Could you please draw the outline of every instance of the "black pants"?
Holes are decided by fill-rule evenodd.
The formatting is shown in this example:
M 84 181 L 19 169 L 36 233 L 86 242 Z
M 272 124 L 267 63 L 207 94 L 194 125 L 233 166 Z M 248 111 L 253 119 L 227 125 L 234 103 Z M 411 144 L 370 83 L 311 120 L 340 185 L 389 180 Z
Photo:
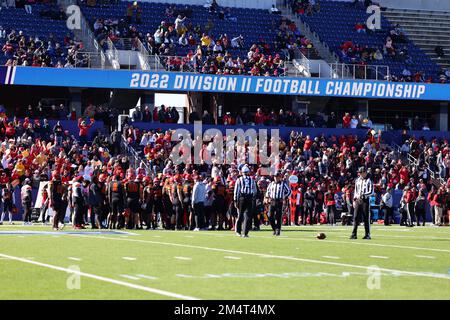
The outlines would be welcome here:
M 307 217 L 309 216 L 310 221 L 310 225 L 313 225 L 313 208 L 311 207 L 305 207 L 303 211 L 302 212 L 302 221 L 303 225 L 306 225 Z
M 55 202 L 54 205 L 53 209 L 55 213 L 53 219 L 53 227 L 58 229 L 59 223 L 64 223 L 66 205 L 65 207 L 63 203 L 61 203 Z
M 272 200 L 270 204 L 269 211 L 269 220 L 273 231 L 281 230 L 282 215 L 283 201 L 281 200 Z
M 173 210 L 175 214 L 175 221 L 176 227 L 177 229 L 181 229 L 183 225 L 183 210 L 182 203 L 179 201 L 175 201 L 171 204 L 173 204 Z
M 426 217 L 426 213 L 425 208 L 421 209 L 417 209 L 417 208 L 415 209 L 416 223 L 418 227 L 420 224 L 420 218 L 422 218 L 423 226 L 425 226 Z
M 328 223 L 332 225 L 336 223 L 335 218 L 336 210 L 336 206 L 334 205 L 329 205 L 331 206 L 326 206 L 327 220 Z
M 200 228 L 198 229 L 204 228 L 204 202 L 194 203 L 194 215 L 196 228 Z
M 239 208 L 237 221 L 236 222 L 236 232 L 239 233 L 244 232 L 244 235 L 247 235 L 251 226 L 252 216 L 252 197 L 250 196 L 241 196 L 238 201 L 238 208 Z
M 79 226 L 83 224 L 84 224 L 84 214 L 85 208 L 84 203 L 82 199 L 76 199 L 74 205 L 74 222 L 73 222 L 75 226 Z
M 384 225 L 390 225 L 390 221 L 392 217 L 393 212 L 392 208 L 385 206 L 383 206 L 381 210 L 383 211 L 384 215 Z
M 31 202 L 23 202 L 22 204 L 24 211 L 24 216 L 23 221 L 26 222 L 31 222 Z
M 354 212 L 354 216 L 353 227 L 352 236 L 356 237 L 357 235 L 357 230 L 360 222 L 362 221 L 364 222 L 365 234 L 366 236 L 370 236 L 370 223 L 369 218 L 370 220 L 369 205 L 369 201 L 370 200 L 366 199 L 365 200 L 357 201 L 355 205 Z
M 90 218 L 91 228 L 96 228 L 96 223 L 98 220 L 99 224 L 98 228 L 99 227 L 101 226 L 101 216 L 102 214 L 100 205 L 95 205 L 91 206 L 91 213 Z M 97 219 L 96 221 L 96 217 L 97 215 Z

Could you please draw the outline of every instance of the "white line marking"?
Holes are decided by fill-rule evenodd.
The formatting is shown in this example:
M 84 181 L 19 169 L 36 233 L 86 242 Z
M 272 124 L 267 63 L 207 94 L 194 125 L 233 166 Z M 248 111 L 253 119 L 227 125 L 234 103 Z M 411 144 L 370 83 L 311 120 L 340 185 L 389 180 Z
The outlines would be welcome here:
M 146 275 L 139 274 L 135 275 L 140 278 L 143 278 L 151 280 L 156 280 L 159 278 L 155 277 Z
M 190 300 L 200 300 L 197 298 L 193 297 L 170 292 L 167 291 L 130 283 L 119 280 L 114 279 L 105 277 L 83 272 L 78 272 L 71 269 L 61 267 L 53 265 L 42 263 L 13 256 L 7 255 L 0 253 L 0 257 L 8 258 L 26 263 L 32 264 L 43 267 L 60 271 L 70 273 L 75 273 L 81 276 L 122 286 L 127 287 L 134 289 L 148 292 L 170 297 L 179 299 Z
M 122 257 L 122 259 L 126 260 L 133 261 L 137 260 L 137 258 L 131 257 Z
M 389 259 L 389 257 L 383 256 L 371 255 L 368 257 L 379 259 Z
M 188 257 L 177 256 L 173 258 L 176 258 L 174 259 L 183 260 L 192 260 L 192 258 Z
M 184 236 L 187 238 L 194 238 L 194 236 Z
M 11 66 L 8 66 L 7 69 L 7 71 L 5 79 L 5 84 L 9 84 L 9 79 L 11 70 Z
M 161 236 L 157 235 L 153 236 L 153 237 L 157 238 L 161 238 Z
M 84 236 L 84 238 L 94 238 L 115 241 L 125 241 L 145 243 L 149 243 L 157 245 L 169 246 L 176 247 L 196 249 L 218 252 L 262 257 L 268 257 L 276 259 L 314 263 L 317 264 L 330 265 L 355 268 L 367 270 L 370 266 L 357 265 L 327 261 L 309 259 L 285 256 L 271 255 L 258 253 L 227 249 L 216 248 L 174 243 L 154 241 L 149 240 L 129 239 L 116 238 L 100 236 Z M 408 271 L 385 268 L 379 268 L 380 271 L 393 272 L 409 275 L 450 280 L 450 276 L 444 274 L 425 272 Z M 72 236 L 78 236 L 77 234 Z
M 68 257 L 69 260 L 79 261 L 83 260 L 82 259 L 74 257 Z
M 241 258 L 242 257 L 228 256 L 223 257 L 226 259 L 235 260 L 240 260 Z
M 132 276 L 123 274 L 120 275 L 120 276 L 128 279 L 135 280 L 139 280 L 139 278 L 137 277 Z
M 419 255 L 414 255 L 419 258 L 431 259 L 435 259 L 435 257 L 433 256 Z
M 334 259 L 340 259 L 340 257 L 334 256 L 322 256 L 323 258 Z
M 12 73 L 10 81 L 9 85 L 10 83 L 11 85 L 14 84 L 16 69 L 16 67 L 13 67 L 12 69 Z

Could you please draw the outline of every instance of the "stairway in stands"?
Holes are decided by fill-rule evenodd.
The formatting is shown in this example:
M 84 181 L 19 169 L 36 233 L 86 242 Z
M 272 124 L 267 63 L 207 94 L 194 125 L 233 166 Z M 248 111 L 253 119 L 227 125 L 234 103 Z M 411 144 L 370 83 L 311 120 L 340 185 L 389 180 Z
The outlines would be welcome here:
M 427 54 L 432 60 L 443 68 L 450 68 L 450 13 L 446 12 L 415 10 L 394 9 L 388 8 L 382 14 L 394 25 L 398 23 L 411 40 Z M 437 45 L 443 46 L 446 56 L 440 60 L 438 58 L 434 50 Z

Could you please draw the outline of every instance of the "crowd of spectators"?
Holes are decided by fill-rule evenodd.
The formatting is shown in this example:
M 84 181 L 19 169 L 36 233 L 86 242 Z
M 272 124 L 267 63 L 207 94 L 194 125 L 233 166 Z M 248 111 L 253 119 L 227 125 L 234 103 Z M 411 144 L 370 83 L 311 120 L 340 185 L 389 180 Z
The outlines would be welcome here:
M 285 61 L 292 59 L 297 48 L 307 56 L 313 55 L 317 58 L 317 53 L 314 49 L 311 41 L 302 35 L 293 21 L 278 17 L 273 19 L 274 28 L 279 29 L 273 46 L 267 41 L 261 38 L 258 43 L 254 43 L 250 46 L 246 45 L 244 37 L 240 34 L 230 36 L 224 33 L 214 36 L 214 24 L 211 18 L 203 27 L 199 24 L 193 25 L 190 19 L 194 13 L 190 6 L 178 7 L 174 5 L 169 5 L 165 12 L 167 19 L 161 23 L 153 34 L 149 33 L 144 37 L 139 27 L 142 11 L 137 2 L 128 5 L 125 19 L 107 19 L 97 18 L 93 25 L 94 33 L 102 46 L 106 48 L 106 42 L 108 38 L 115 44 L 121 47 L 124 38 L 130 39 L 130 50 L 138 50 L 138 40 L 144 43 L 150 54 L 160 56 L 160 60 L 165 68 L 169 71 L 179 71 L 215 74 L 233 74 L 277 76 L 286 74 Z M 233 23 L 237 19 L 232 16 L 230 8 L 220 8 L 214 1 L 208 8 L 211 14 L 218 14 L 219 18 Z M 230 53 L 230 49 L 248 49 L 246 56 L 235 56 Z M 185 47 L 190 49 L 186 56 L 177 56 L 179 47 Z
M 83 48 L 82 42 L 76 42 L 68 33 L 61 44 L 51 33 L 48 37 L 29 36 L 22 31 L 17 32 L 14 29 L 9 32 L 5 32 L 5 43 L 2 47 L 2 53 L 7 60 L 5 65 L 10 66 L 23 66 L 46 67 L 66 68 L 87 66 L 89 57 L 80 52 Z
M 21 30 L 18 31 L 13 28 L 4 27 L 0 25 L 0 43 L 3 43 L 1 50 L 6 60 L 5 66 L 12 66 L 56 67 L 57 68 L 86 67 L 89 63 L 89 57 L 85 54 L 81 52 L 84 47 L 82 42 L 75 40 L 71 34 L 67 33 L 63 39 L 59 39 L 51 33 L 47 36 L 28 34 Z M 41 17 L 56 20 L 66 20 L 66 15 L 62 7 L 56 9 L 52 6 L 42 8 L 39 14 Z M 31 13 L 31 8 L 35 1 L 27 1 L 30 13 Z M 35 34 L 39 34 L 39 30 L 35 30 Z
M 237 159 L 233 163 L 222 165 L 217 163 L 207 164 L 207 158 L 225 150 L 216 150 L 213 143 L 215 136 L 192 142 L 191 147 L 199 142 L 203 163 L 196 165 L 174 165 L 171 153 L 178 141 L 172 141 L 172 130 L 164 132 L 157 129 L 148 131 L 134 128 L 132 124 L 124 123 L 122 132 L 115 130 L 108 136 L 98 131 L 88 143 L 87 137 L 94 120 L 85 118 L 76 119 L 79 130 L 79 134 L 72 134 L 58 122 L 51 126 L 47 120 L 9 119 L 3 114 L 0 123 L 0 132 L 2 168 L 0 174 L 0 183 L 4 203 L 15 190 L 38 189 L 40 182 L 62 183 L 67 190 L 66 201 L 75 228 L 83 228 L 89 221 L 93 228 L 119 227 L 140 228 L 164 227 L 168 229 L 233 229 L 236 214 L 232 200 L 232 192 L 241 165 L 248 161 L 249 155 L 259 150 L 247 144 L 235 143 Z M 279 140 L 280 156 L 275 168 L 287 177 L 295 174 L 299 179 L 299 183 L 290 186 L 301 196 L 296 210 L 289 213 L 289 206 L 285 207 L 285 224 L 336 223 L 331 214 L 341 215 L 343 223 L 347 223 L 353 209 L 351 202 L 354 182 L 358 168 L 365 167 L 375 185 L 374 199 L 378 204 L 386 193 L 403 193 L 402 202 L 396 205 L 404 216 L 403 225 L 411 225 L 413 220 L 410 216 L 413 211 L 409 202 L 431 196 L 436 226 L 445 223 L 449 201 L 449 189 L 441 188 L 437 197 L 432 188 L 432 180 L 426 168 L 435 164 L 441 172 L 443 178 L 447 178 L 450 161 L 447 141 L 431 140 L 408 138 L 409 147 L 406 152 L 421 158 L 419 165 L 409 165 L 403 159 L 403 154 L 382 143 L 381 134 L 368 129 L 365 139 L 351 134 L 338 136 L 324 134 L 314 137 L 293 130 L 288 141 Z M 264 204 L 264 192 L 271 178 L 269 167 L 264 165 L 250 165 L 253 175 L 257 181 L 259 193 L 255 200 L 254 226 L 257 230 L 261 224 L 267 223 L 267 209 Z M 139 207 L 123 198 L 123 207 L 118 216 L 111 215 L 111 199 L 108 195 L 109 187 L 120 182 L 125 193 L 136 187 L 149 194 L 138 198 Z M 192 192 L 198 182 L 204 185 L 206 189 L 204 209 L 201 216 L 193 209 Z M 136 166 L 131 165 L 130 157 L 124 154 L 120 144 L 122 134 L 129 145 L 142 154 L 142 161 L 138 160 Z M 48 209 L 52 204 L 48 188 L 41 188 L 43 203 L 39 210 L 41 221 L 48 222 Z M 30 203 L 22 201 L 25 222 L 30 223 L 33 199 Z M 164 108 L 155 113 L 173 123 L 177 117 L 171 120 L 173 108 Z M 325 199 L 329 199 L 330 192 L 336 201 L 336 212 L 328 210 Z M 15 212 L 6 206 L 1 221 Z M 138 110 L 134 116 L 138 121 L 144 116 L 145 111 Z M 382 205 L 388 217 L 386 223 L 390 223 L 393 214 Z M 63 219 L 53 224 L 56 229 L 62 228 Z M 188 200 L 181 205 L 173 195 L 179 195 L 181 201 Z M 418 217 L 422 217 L 421 211 L 417 210 Z M 439 169 L 444 162 L 446 169 Z
M 360 139 L 355 135 L 331 136 L 322 135 L 315 138 L 293 131 L 288 142 L 280 141 L 280 160 L 275 169 L 283 172 L 286 178 L 293 174 L 299 178 L 298 184 L 290 187 L 296 189 L 300 195 L 299 209 L 291 216 L 285 206 L 285 224 L 326 223 L 332 221 L 330 216 L 324 215 L 327 211 L 324 194 L 331 191 L 336 200 L 337 211 L 335 213 L 342 217 L 342 223 L 348 223 L 348 217 L 353 215 L 352 194 L 358 167 L 365 167 L 375 185 L 374 200 L 380 207 L 379 219 L 387 218 L 384 224 L 390 224 L 393 220 L 394 207 L 399 209 L 402 225 L 409 226 L 414 219 L 415 212 L 407 210 L 407 203 L 429 196 L 432 189 L 432 182 L 425 166 L 408 165 L 395 150 L 381 143 L 380 134 L 369 131 L 366 138 Z M 174 166 L 170 159 L 173 143 L 171 130 L 164 132 L 140 130 L 127 124 L 124 128 L 124 134 L 130 144 L 140 151 L 147 160 L 152 172 L 161 172 L 159 179 L 164 180 L 166 175 L 179 177 L 181 185 L 185 182 L 184 178 L 199 175 L 204 177 L 207 190 L 211 189 L 211 204 L 214 200 L 214 188 L 218 181 L 225 184 L 227 190 L 232 190 L 234 182 L 239 173 L 239 165 L 245 162 L 251 152 L 256 152 L 249 146 L 237 146 L 238 162 L 230 165 L 208 164 L 187 166 Z M 269 169 L 262 165 L 253 165 L 252 172 L 263 195 L 270 178 L 263 173 Z M 191 143 L 201 143 L 201 156 L 205 161 L 211 153 L 217 154 L 221 150 L 216 150 L 213 144 L 215 137 L 210 137 L 203 142 L 195 141 Z M 406 202 L 388 203 L 386 194 L 393 198 L 395 193 L 400 196 L 416 189 L 421 191 L 421 197 L 416 194 Z M 219 226 L 210 213 L 234 215 L 228 207 L 226 214 L 213 206 L 211 207 L 205 223 L 212 228 Z M 442 189 L 444 208 L 449 208 L 449 189 Z M 254 210 L 262 215 L 254 221 L 256 229 L 264 220 L 264 208 Z M 438 226 L 443 223 L 445 214 L 441 216 Z M 412 221 L 408 216 L 408 212 L 412 215 Z M 382 202 L 383 195 L 387 203 Z M 419 209 L 417 214 L 422 217 Z

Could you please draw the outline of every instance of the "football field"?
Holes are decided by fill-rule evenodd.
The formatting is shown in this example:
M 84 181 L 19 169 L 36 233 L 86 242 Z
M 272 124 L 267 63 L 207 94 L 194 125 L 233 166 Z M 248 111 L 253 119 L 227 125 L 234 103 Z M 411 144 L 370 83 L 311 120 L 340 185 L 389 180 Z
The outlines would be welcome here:
M 238 238 L 230 231 L 193 231 L 132 230 L 97 232 L 93 230 L 73 231 L 68 227 L 62 232 L 52 232 L 49 226 L 0 226 L 0 300 L 11 299 L 277 299 L 448 299 L 450 291 L 450 228 L 422 227 L 407 228 L 396 226 L 389 227 L 374 225 L 372 229 L 372 240 L 363 240 L 363 226 L 357 240 L 348 240 L 352 227 L 309 226 L 284 228 L 280 237 L 274 237 L 268 228 L 258 232 L 251 232 L 249 238 Z M 317 232 L 326 232 L 326 240 L 315 239 Z

